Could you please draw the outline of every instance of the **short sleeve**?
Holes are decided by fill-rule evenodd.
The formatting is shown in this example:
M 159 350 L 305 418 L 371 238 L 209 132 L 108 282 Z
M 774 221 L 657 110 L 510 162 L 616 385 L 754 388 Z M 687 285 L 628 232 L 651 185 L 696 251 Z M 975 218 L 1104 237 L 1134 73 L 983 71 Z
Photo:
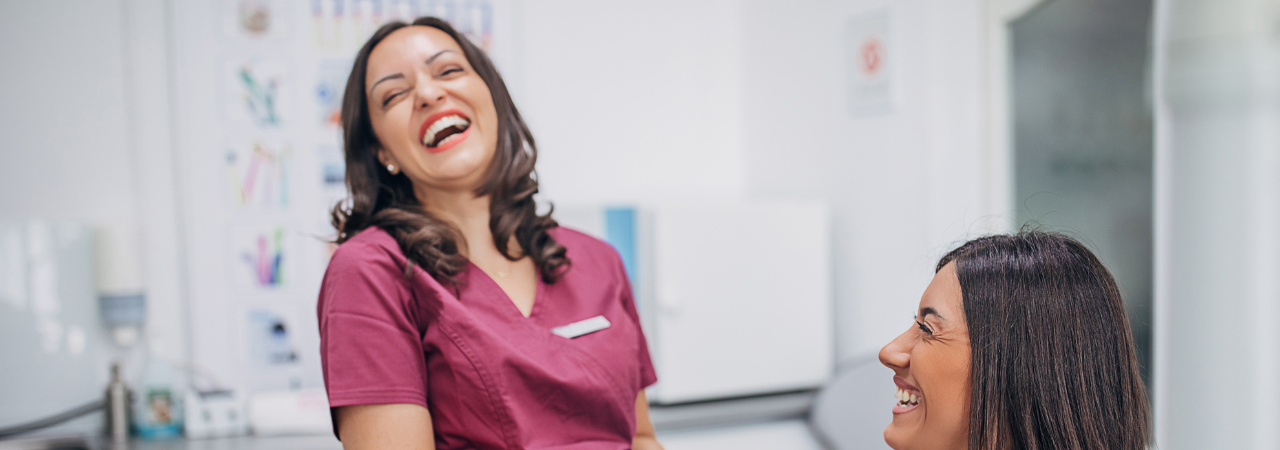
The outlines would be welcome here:
M 657 376 L 652 361 L 637 309 L 636 303 L 631 285 L 626 273 L 622 266 L 621 258 L 617 257 L 623 283 L 622 301 L 624 309 L 636 325 L 639 352 L 637 356 L 640 364 L 640 372 L 641 388 L 646 388 L 657 382 Z
M 365 242 L 349 241 L 339 248 L 331 260 L 323 280 L 317 308 L 320 330 L 322 368 L 331 408 L 348 405 L 410 403 L 426 407 L 427 395 L 426 364 L 422 340 L 423 327 L 419 326 L 413 295 L 398 263 L 388 250 Z

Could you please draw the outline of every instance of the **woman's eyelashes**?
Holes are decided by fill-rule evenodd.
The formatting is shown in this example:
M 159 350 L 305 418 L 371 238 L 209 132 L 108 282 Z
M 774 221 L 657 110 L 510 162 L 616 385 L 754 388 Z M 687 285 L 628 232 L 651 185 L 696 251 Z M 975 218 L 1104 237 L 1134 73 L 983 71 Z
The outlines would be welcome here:
M 401 91 L 395 92 L 390 94 L 383 100 L 382 105 L 384 107 L 388 106 L 390 102 L 394 99 L 407 91 Z
M 917 319 L 915 322 L 920 330 L 925 333 L 929 335 L 933 335 L 933 333 L 931 329 Z
M 381 106 L 385 108 L 387 106 L 395 99 L 410 91 L 412 89 L 407 89 L 399 91 L 393 92 L 385 97 L 381 103 Z M 461 73 L 465 71 L 464 68 L 457 66 L 450 66 L 441 71 L 437 78 L 443 78 L 456 73 Z
M 381 102 L 381 106 L 385 108 L 395 99 L 410 91 L 410 89 L 394 92 L 387 95 Z M 454 66 L 446 69 L 439 74 L 436 78 L 443 78 L 452 74 L 465 72 L 463 68 Z

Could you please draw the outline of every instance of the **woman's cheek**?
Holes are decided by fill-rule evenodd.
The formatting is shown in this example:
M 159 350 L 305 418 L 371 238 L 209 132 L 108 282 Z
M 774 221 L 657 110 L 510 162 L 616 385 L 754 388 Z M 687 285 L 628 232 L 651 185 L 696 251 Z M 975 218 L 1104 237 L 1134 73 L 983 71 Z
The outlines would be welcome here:
M 945 413 L 949 425 L 947 435 L 954 436 L 955 441 L 950 444 L 960 446 L 967 445 L 967 440 L 969 423 L 970 383 L 970 364 L 969 349 L 967 345 L 962 349 L 957 349 L 949 353 L 946 363 L 947 373 L 944 374 L 948 383 L 945 398 L 947 403 Z

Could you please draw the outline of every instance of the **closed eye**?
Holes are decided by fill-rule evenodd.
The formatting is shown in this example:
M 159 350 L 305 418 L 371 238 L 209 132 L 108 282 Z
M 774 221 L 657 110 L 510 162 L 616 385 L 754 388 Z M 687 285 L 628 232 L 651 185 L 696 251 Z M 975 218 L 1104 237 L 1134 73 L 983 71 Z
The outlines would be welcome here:
M 916 323 L 919 329 L 925 333 L 929 335 L 933 335 L 933 333 L 926 325 L 921 322 L 917 320 L 916 319 Z
M 462 72 L 463 70 L 464 69 L 458 67 L 455 67 L 444 70 L 440 75 L 442 77 L 455 73 Z
M 408 91 L 399 91 L 401 92 L 397 92 L 390 95 L 382 102 L 382 106 L 385 107 L 395 98 L 404 93 Z

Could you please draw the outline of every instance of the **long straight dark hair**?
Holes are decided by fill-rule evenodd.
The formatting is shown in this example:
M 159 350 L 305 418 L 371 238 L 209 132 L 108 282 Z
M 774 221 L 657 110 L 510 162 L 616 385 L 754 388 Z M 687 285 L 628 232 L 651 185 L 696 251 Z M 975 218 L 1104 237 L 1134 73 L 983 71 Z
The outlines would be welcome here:
M 459 252 L 460 233 L 450 225 L 427 212 L 413 193 L 411 181 L 403 174 L 391 174 L 377 161 L 375 151 L 380 145 L 369 118 L 365 88 L 368 60 L 373 49 L 391 33 L 410 25 L 396 20 L 379 28 L 358 52 L 346 86 L 341 109 L 346 167 L 346 183 L 351 196 L 334 207 L 331 214 L 333 224 L 338 231 L 336 242 L 341 244 L 368 227 L 380 227 L 395 238 L 402 251 L 413 262 L 404 269 L 407 277 L 415 263 L 440 281 L 454 281 L 454 276 L 463 270 L 468 261 Z M 535 164 L 537 157 L 535 141 L 514 103 L 499 73 L 487 55 L 443 20 L 431 16 L 414 20 L 411 25 L 433 27 L 446 33 L 458 43 L 470 65 L 489 88 L 499 122 L 497 148 L 488 168 L 486 181 L 475 191 L 477 196 L 491 195 L 489 226 L 497 248 L 507 259 L 515 261 L 527 254 L 532 258 L 545 282 L 553 283 L 569 268 L 565 250 L 546 231 L 557 226 L 550 212 L 539 216 L 533 195 L 538 192 Z M 524 253 L 518 253 L 507 244 L 513 235 Z
M 972 349 L 969 450 L 1035 449 L 1109 449 L 1144 450 L 1151 439 L 1151 416 L 1128 319 L 1116 282 L 1097 257 L 1078 241 L 1058 233 L 1026 231 L 1013 235 L 998 235 L 975 239 L 950 252 L 939 261 L 937 270 L 955 261 Z

